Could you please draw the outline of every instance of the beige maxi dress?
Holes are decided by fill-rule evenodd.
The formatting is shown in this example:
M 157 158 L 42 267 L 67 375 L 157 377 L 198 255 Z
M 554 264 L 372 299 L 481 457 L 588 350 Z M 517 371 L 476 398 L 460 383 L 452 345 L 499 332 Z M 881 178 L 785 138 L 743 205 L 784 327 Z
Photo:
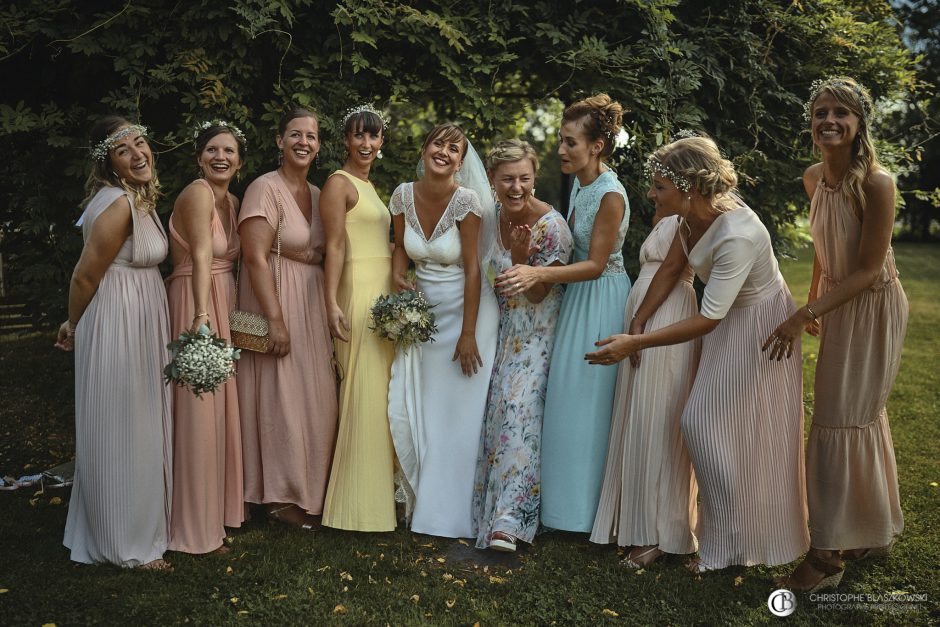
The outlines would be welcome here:
M 244 514 L 241 429 L 239 419 L 236 379 L 231 378 L 215 391 L 198 398 L 190 391 L 178 386 L 174 387 L 174 486 L 169 549 L 198 554 L 210 552 L 220 547 L 225 536 L 225 527 L 239 527 L 245 518 Z M 229 224 L 226 230 L 218 213 L 214 211 L 211 225 L 213 258 L 207 311 L 212 331 L 224 339 L 230 339 L 228 315 L 234 304 L 235 288 L 233 265 L 239 254 L 239 239 L 236 226 L 235 203 L 229 194 Z M 169 234 L 175 249 L 183 252 L 167 282 L 171 335 L 173 339 L 189 329 L 195 314 L 192 287 L 193 261 L 189 246 L 175 229 L 175 212 L 169 219 Z M 196 179 L 211 191 L 208 181 Z
M 337 400 L 335 376 L 331 362 L 333 350 L 326 314 L 322 265 L 325 241 L 318 205 L 319 190 L 311 185 L 312 210 L 311 221 L 307 221 L 279 174 L 275 171 L 259 177 L 246 189 L 238 224 L 255 217 L 262 217 L 276 234 L 278 222 L 278 199 L 283 205 L 283 222 L 281 238 L 281 280 L 279 300 L 290 338 L 290 353 L 282 357 L 243 350 L 239 363 L 238 392 L 242 432 L 246 501 L 253 503 L 292 503 L 314 515 L 321 515 L 337 429 Z M 240 274 L 238 308 L 263 314 L 246 271 Z M 277 261 L 275 237 L 268 259 L 273 278 Z
M 695 525 L 697 489 L 690 458 L 680 427 L 680 420 L 697 368 L 701 342 L 697 339 L 686 343 L 643 350 L 637 369 L 627 359 L 620 364 L 614 403 L 610 441 L 599 505 L 590 540 L 599 543 L 616 543 L 621 546 L 658 546 L 663 552 L 680 554 L 695 552 L 696 544 L 692 531 Z M 639 256 L 641 270 L 632 288 L 625 307 L 625 327 L 629 326 L 635 312 L 644 299 L 653 277 L 668 253 L 680 223 L 678 216 L 668 216 L 658 222 L 641 247 Z M 688 267 L 677 285 L 647 323 L 645 331 L 650 332 L 695 316 L 697 309 L 692 270 Z
M 814 414 L 806 454 L 811 543 L 814 548 L 836 550 L 887 546 L 903 529 L 903 518 L 900 506 L 896 462 L 885 405 L 898 371 L 908 318 L 908 302 L 898 278 L 893 252 L 889 247 L 881 273 L 870 287 L 822 318 L 819 355 L 816 369 Z M 817 296 L 827 293 L 856 269 L 862 224 L 847 194 L 840 188 L 829 188 L 821 179 L 812 198 L 810 220 L 816 255 L 822 271 Z

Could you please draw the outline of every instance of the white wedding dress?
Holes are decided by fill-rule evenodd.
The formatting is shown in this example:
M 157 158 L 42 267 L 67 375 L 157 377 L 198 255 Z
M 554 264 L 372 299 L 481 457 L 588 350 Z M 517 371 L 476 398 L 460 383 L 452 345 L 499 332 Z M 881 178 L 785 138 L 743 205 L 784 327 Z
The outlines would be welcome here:
M 412 183 L 404 183 L 396 189 L 388 203 L 392 215 L 405 215 L 404 243 L 407 254 L 415 262 L 418 291 L 423 292 L 432 305 L 438 329 L 432 341 L 395 354 L 389 389 L 389 417 L 392 435 L 402 472 L 414 497 L 411 531 L 445 537 L 473 537 L 471 512 L 476 463 L 490 377 L 495 355 L 499 317 L 498 305 L 492 287 L 483 275 L 475 336 L 483 365 L 473 377 L 463 375 L 459 361 L 452 360 L 463 322 L 464 273 L 458 224 L 470 212 L 481 215 L 480 200 L 475 192 L 462 186 L 456 190 L 430 238 L 426 239 L 415 212 Z

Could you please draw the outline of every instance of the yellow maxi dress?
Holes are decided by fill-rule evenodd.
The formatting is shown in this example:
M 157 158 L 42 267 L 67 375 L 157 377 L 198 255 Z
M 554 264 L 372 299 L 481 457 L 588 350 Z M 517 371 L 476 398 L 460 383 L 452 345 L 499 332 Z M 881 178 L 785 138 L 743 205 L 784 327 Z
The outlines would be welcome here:
M 390 213 L 371 184 L 339 169 L 330 176 L 344 175 L 358 191 L 358 203 L 346 213 L 346 249 L 343 270 L 338 289 L 338 303 L 350 325 L 349 342 L 334 340 L 336 358 L 345 374 L 339 392 L 339 428 L 322 521 L 327 526 L 354 531 L 390 531 L 396 527 L 394 495 L 394 455 L 388 420 L 388 385 L 394 352 L 392 343 L 378 337 L 370 329 L 370 308 L 377 297 L 391 292 Z

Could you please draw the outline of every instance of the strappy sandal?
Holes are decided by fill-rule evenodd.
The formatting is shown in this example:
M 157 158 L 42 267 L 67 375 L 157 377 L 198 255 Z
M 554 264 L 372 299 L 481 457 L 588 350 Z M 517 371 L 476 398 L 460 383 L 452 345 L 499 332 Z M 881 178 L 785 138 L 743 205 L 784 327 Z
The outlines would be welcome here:
M 516 544 L 517 540 L 511 535 L 507 533 L 499 531 L 496 531 L 491 534 L 490 548 L 496 551 L 503 552 L 515 552 L 517 547 Z
M 295 508 L 302 512 L 302 509 L 293 504 L 288 504 L 270 509 L 267 513 L 269 517 L 277 521 L 305 531 L 314 531 L 318 528 L 314 523 L 308 522 L 302 522 L 291 520 L 279 515 L 278 513 Z
M 844 562 L 837 556 L 838 563 L 828 562 L 811 548 L 802 561 L 791 574 L 777 581 L 779 587 L 788 589 L 795 592 L 801 592 L 814 593 L 824 589 L 837 587 L 841 581 L 844 571 Z M 814 582 L 801 585 L 795 583 L 794 576 L 804 565 L 805 564 L 818 574 L 819 578 Z
M 632 550 L 625 558 L 621 560 L 620 564 L 625 567 L 634 570 L 639 570 L 645 568 L 654 562 L 665 553 L 657 545 L 646 549 L 634 555 Z M 652 554 L 652 558 L 646 559 L 646 558 Z M 637 548 L 644 548 L 642 547 L 634 547 Z
M 138 566 L 137 568 L 141 570 L 157 572 L 173 572 L 174 568 L 170 563 L 161 558 L 152 561 Z
M 696 575 L 700 575 L 710 571 L 716 570 L 716 569 L 706 564 L 701 557 L 697 557 L 686 562 L 685 567 L 689 572 Z

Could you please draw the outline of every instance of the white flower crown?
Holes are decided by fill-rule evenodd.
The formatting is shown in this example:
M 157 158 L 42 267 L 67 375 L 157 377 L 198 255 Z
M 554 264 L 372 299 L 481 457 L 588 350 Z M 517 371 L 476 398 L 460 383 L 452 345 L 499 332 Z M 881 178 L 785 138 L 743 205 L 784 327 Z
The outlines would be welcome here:
M 91 155 L 94 160 L 102 162 L 105 160 L 112 146 L 118 141 L 136 132 L 141 136 L 148 137 L 148 131 L 146 127 L 138 124 L 134 124 L 123 128 L 102 140 L 92 148 Z
M 873 111 L 873 102 L 870 94 L 866 88 L 857 82 L 853 84 L 840 77 L 831 77 L 824 79 L 815 79 L 811 85 L 809 98 L 804 104 L 803 118 L 806 123 L 810 123 L 812 118 L 812 106 L 815 101 L 823 90 L 830 87 L 842 87 L 850 89 L 856 96 L 862 104 L 863 119 L 867 120 L 871 118 Z
M 669 167 L 664 164 L 652 154 L 647 160 L 644 166 L 644 172 L 647 178 L 652 178 L 655 173 L 672 181 L 678 190 L 684 193 L 688 193 L 691 188 L 691 183 L 689 179 L 679 174 Z
M 194 127 L 192 135 L 194 142 L 196 141 L 201 133 L 210 128 L 218 126 L 227 128 L 230 132 L 247 145 L 247 141 L 245 136 L 241 129 L 229 122 L 224 120 L 214 119 L 215 120 L 206 121 Z
M 356 114 L 368 112 L 373 114 L 381 119 L 383 130 L 387 128 L 390 121 L 390 118 L 383 112 L 374 108 L 371 104 L 366 103 L 346 110 L 340 126 L 344 127 L 349 119 Z

